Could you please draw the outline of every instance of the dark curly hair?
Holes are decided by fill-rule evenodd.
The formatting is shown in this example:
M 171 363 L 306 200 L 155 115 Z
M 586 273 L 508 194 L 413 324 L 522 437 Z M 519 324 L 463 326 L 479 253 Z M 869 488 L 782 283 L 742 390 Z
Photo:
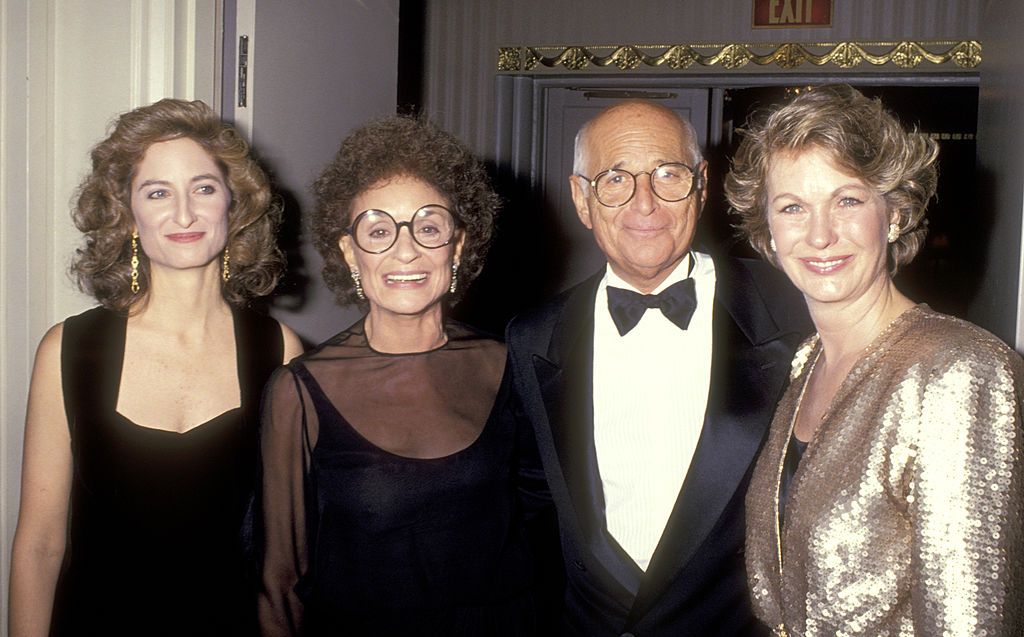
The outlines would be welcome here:
M 924 242 L 926 233 L 925 208 L 936 191 L 938 146 L 934 140 L 905 129 L 878 99 L 869 99 L 854 88 L 844 84 L 821 86 L 800 94 L 784 105 L 755 114 L 742 132 L 743 138 L 725 181 L 725 192 L 733 213 L 739 218 L 736 228 L 762 256 L 775 264 L 767 218 L 766 179 L 772 158 L 777 154 L 814 147 L 827 151 L 838 165 L 863 181 L 883 197 L 889 210 L 898 212 L 899 238 L 889 245 L 889 266 L 892 274 L 913 259 Z
M 500 204 L 483 167 L 458 139 L 430 123 L 410 116 L 393 116 L 371 122 L 357 129 L 344 139 L 338 152 L 313 184 L 316 206 L 312 221 L 313 242 L 324 260 L 323 279 L 341 304 L 359 303 L 349 269 L 339 246 L 339 240 L 351 221 L 353 200 L 372 186 L 399 176 L 415 178 L 432 186 L 446 197 L 459 228 L 464 234 L 464 243 L 458 268 L 459 286 L 453 301 L 457 300 L 481 270 L 492 238 L 496 213 Z
M 232 304 L 243 305 L 251 298 L 269 294 L 274 288 L 283 269 L 283 257 L 276 243 L 276 232 L 281 220 L 281 209 L 271 192 L 267 176 L 252 157 L 247 143 L 232 126 L 225 124 L 211 108 L 201 101 L 164 99 L 123 114 L 116 120 L 108 137 L 94 147 L 91 154 L 92 170 L 80 186 L 72 215 L 75 225 L 85 236 L 85 246 L 78 249 L 70 269 L 80 288 L 109 309 L 124 310 L 145 299 L 149 291 L 149 262 L 140 248 L 138 275 L 139 293 L 131 293 L 131 241 L 134 224 L 130 203 L 131 181 L 148 148 L 154 143 L 180 138 L 191 138 L 210 154 L 222 171 L 231 194 L 231 202 L 228 213 L 228 247 L 230 255 L 231 277 L 221 285 L 224 298 Z

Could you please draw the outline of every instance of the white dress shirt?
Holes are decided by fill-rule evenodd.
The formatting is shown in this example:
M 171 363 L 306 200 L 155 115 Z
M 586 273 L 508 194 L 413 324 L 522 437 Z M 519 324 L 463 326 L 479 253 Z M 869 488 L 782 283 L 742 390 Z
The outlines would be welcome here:
M 695 283 L 697 307 L 687 330 L 681 330 L 657 309 L 647 310 L 637 326 L 621 337 L 608 310 L 607 286 L 619 287 L 639 292 L 608 268 L 595 297 L 593 397 L 595 446 L 605 503 L 605 518 L 609 533 L 645 572 L 679 494 L 703 426 L 710 381 L 713 303 L 716 279 L 713 262 L 708 255 L 692 251 L 653 293 L 687 278 L 690 257 L 695 260 L 691 275 Z

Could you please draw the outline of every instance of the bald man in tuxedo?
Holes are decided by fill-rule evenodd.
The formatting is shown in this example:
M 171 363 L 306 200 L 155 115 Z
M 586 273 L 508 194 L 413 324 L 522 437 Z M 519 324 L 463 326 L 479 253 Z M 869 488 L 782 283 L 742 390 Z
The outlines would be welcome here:
M 542 306 L 518 316 L 509 326 L 509 414 L 532 425 L 558 518 L 566 579 L 563 622 L 556 634 L 596 637 L 616 635 L 731 636 L 768 634 L 751 613 L 744 570 L 744 495 L 752 466 L 786 381 L 793 350 L 810 329 L 802 301 L 788 282 L 764 262 L 729 258 L 694 249 L 691 242 L 706 198 L 707 170 L 692 126 L 669 109 L 645 101 L 628 101 L 611 106 L 586 123 L 577 135 L 571 189 L 577 214 L 607 258 L 606 268 Z

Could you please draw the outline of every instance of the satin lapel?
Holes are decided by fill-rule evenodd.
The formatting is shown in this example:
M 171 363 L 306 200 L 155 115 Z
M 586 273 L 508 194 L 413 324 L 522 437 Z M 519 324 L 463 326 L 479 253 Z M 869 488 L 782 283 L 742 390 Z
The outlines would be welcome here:
M 700 438 L 677 501 L 649 566 L 642 588 L 630 615 L 633 619 L 642 617 L 686 565 L 706 539 L 746 476 L 766 433 L 783 382 L 790 354 L 789 345 L 774 340 L 779 332 L 745 271 L 734 271 L 727 260 L 716 259 L 716 293 L 713 321 L 713 346 L 711 379 L 707 410 Z
M 554 326 L 547 356 L 534 356 L 534 369 L 547 415 L 553 444 L 580 535 L 577 543 L 597 559 L 591 566 L 606 572 L 607 578 L 619 584 L 617 595 L 628 608 L 639 589 L 643 573 L 607 532 L 604 515 L 605 506 L 593 434 L 593 344 L 594 322 L 593 312 L 596 289 L 602 274 L 582 284 L 568 297 L 561 316 Z

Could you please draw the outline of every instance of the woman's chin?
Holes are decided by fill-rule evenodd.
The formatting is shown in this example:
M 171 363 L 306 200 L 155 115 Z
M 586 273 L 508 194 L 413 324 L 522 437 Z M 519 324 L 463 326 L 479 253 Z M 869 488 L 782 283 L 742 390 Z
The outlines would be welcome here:
M 443 296 L 400 294 L 389 294 L 384 298 L 375 301 L 371 299 L 371 309 L 374 313 L 410 317 L 425 316 L 435 312 L 441 312 L 441 303 Z

